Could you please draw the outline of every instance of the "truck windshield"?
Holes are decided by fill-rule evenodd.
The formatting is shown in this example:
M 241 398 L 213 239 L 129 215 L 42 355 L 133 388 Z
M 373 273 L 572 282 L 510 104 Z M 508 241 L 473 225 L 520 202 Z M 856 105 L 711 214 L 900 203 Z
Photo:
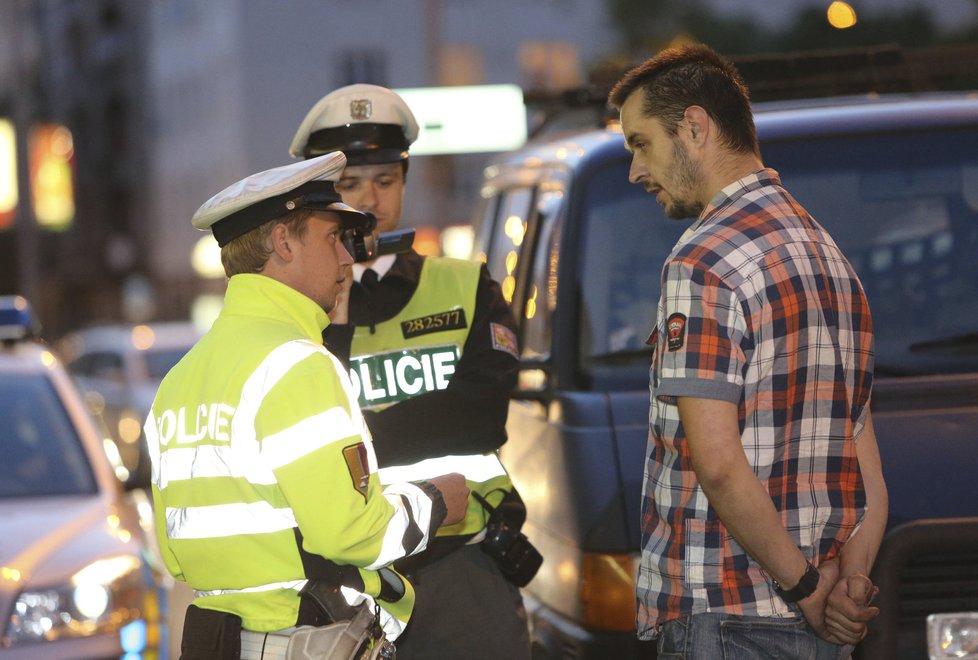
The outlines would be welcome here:
M 761 144 L 765 163 L 780 172 L 786 189 L 830 232 L 855 267 L 869 298 L 875 326 L 878 375 L 978 372 L 978 133 L 948 130 L 796 139 Z M 643 343 L 654 326 L 661 266 L 688 222 L 667 220 L 648 192 L 627 182 L 628 159 L 609 163 L 585 182 L 586 227 L 581 270 L 582 310 L 579 330 L 583 371 L 597 390 L 647 377 L 650 351 Z

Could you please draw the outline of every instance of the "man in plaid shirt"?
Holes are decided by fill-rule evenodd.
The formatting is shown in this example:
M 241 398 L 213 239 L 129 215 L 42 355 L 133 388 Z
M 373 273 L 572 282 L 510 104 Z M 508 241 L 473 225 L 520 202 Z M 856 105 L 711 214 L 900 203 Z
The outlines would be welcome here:
M 638 577 L 638 633 L 643 640 L 658 637 L 660 658 L 672 653 L 688 658 L 837 658 L 866 634 L 866 625 L 879 611 L 868 604 L 874 588 L 868 577 L 886 525 L 887 499 L 869 407 L 874 365 L 872 325 L 868 303 L 855 272 L 829 235 L 781 186 L 778 174 L 762 164 L 746 88 L 734 66 L 703 45 L 666 50 L 626 74 L 611 92 L 610 102 L 619 109 L 627 147 L 633 155 L 629 178 L 653 194 L 671 219 L 696 218 L 674 248 L 663 269 L 651 375 L 650 441 L 644 481 L 642 560 Z

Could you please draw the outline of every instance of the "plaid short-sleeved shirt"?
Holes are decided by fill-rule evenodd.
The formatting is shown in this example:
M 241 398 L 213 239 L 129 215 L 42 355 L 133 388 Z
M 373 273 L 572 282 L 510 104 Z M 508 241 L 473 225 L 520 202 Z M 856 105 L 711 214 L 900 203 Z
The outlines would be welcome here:
M 760 170 L 723 188 L 678 243 L 664 265 L 657 326 L 650 340 L 654 345 L 651 385 L 650 431 L 642 510 L 642 558 L 638 576 L 638 633 L 641 638 L 653 638 L 660 623 L 682 616 L 706 611 L 758 616 L 797 616 L 796 612 L 775 594 L 770 578 L 730 535 L 696 481 L 675 399 L 682 396 L 727 400 L 738 406 L 744 451 L 758 479 L 768 491 L 784 525 L 802 552 L 814 562 L 835 555 L 865 513 L 865 497 L 854 446 L 869 406 L 874 359 L 870 309 L 855 272 L 829 235 L 782 187 L 774 170 Z

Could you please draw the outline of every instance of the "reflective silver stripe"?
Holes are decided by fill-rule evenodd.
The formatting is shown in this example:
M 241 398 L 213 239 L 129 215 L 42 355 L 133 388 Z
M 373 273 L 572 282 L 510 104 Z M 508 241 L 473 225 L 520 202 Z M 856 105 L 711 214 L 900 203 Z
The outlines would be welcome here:
M 271 351 L 245 382 L 231 421 L 231 444 L 170 445 L 165 452 L 159 453 L 159 433 L 155 425 L 161 422 L 151 415 L 146 424 L 147 439 L 152 441 L 150 445 L 154 482 L 159 490 L 164 490 L 169 482 L 199 477 L 232 476 L 243 477 L 255 485 L 276 483 L 269 467 L 260 457 L 254 427 L 254 420 L 266 393 L 296 364 L 317 352 L 328 355 L 323 347 L 308 340 L 296 340 L 282 345 Z M 333 357 L 333 362 L 342 380 L 346 380 L 344 370 Z M 168 414 L 173 411 L 164 411 L 161 418 Z
M 264 438 L 262 456 L 268 467 L 272 470 L 288 464 L 313 451 L 337 441 L 347 439 L 353 436 L 360 436 L 362 429 L 355 429 L 347 411 L 341 407 L 335 407 L 324 412 L 305 419 L 282 431 Z
M 232 423 L 231 437 L 233 446 L 237 449 L 241 445 L 255 445 L 253 454 L 257 455 L 257 444 L 254 423 L 258 411 L 265 396 L 291 368 L 314 353 L 321 353 L 328 356 L 328 352 L 321 346 L 309 340 L 295 340 L 279 346 L 268 355 L 244 384 Z
M 395 511 L 385 532 L 380 553 L 376 560 L 365 568 L 373 570 L 380 568 L 401 557 L 419 552 L 425 548 L 429 540 L 428 535 L 431 522 L 431 501 L 427 494 L 414 484 L 398 483 L 384 488 L 383 495 L 394 507 Z M 405 530 L 409 528 L 412 521 L 419 527 L 423 537 L 417 548 L 405 548 L 403 542 Z
M 207 591 L 201 590 L 194 590 L 194 598 L 246 593 L 258 593 L 283 589 L 291 589 L 299 592 L 305 585 L 308 581 L 304 579 L 302 580 L 273 583 L 240 589 L 211 590 Z
M 259 501 L 250 503 L 240 503 L 180 508 L 167 508 L 165 513 L 168 538 L 174 539 L 194 539 L 217 538 L 275 532 L 294 528 L 297 524 L 291 508 L 273 508 L 269 502 Z
M 345 409 L 339 406 L 303 420 L 285 430 L 265 438 L 263 450 L 259 457 L 257 442 L 253 448 L 254 454 L 251 461 L 241 460 L 244 447 L 224 445 L 205 445 L 171 448 L 162 455 L 162 462 L 165 466 L 166 480 L 162 482 L 164 488 L 170 481 L 178 481 L 198 477 L 242 477 L 254 484 L 276 484 L 272 470 L 287 464 L 317 449 L 333 442 L 362 434 L 364 426 L 356 427 Z
M 382 484 L 388 484 L 403 481 L 412 481 L 429 478 L 453 472 L 458 472 L 464 475 L 468 480 L 481 483 L 500 476 L 507 474 L 496 454 L 486 454 L 485 455 L 447 456 L 428 459 L 412 465 L 381 468 L 378 472 Z
M 233 450 L 227 445 L 201 445 L 187 447 L 171 448 L 162 454 L 161 460 L 166 478 L 158 480 L 158 487 L 162 490 L 172 481 L 182 481 L 197 477 L 235 477 L 244 478 L 254 484 L 270 484 L 275 482 L 274 476 L 266 466 L 254 461 L 243 461 L 239 450 Z M 254 448 L 257 455 L 257 443 Z
M 161 468 L 157 474 L 157 487 L 162 491 L 172 481 L 203 477 L 231 476 L 243 478 L 253 484 L 273 484 L 275 480 L 270 464 L 261 458 L 254 430 L 254 419 L 265 395 L 295 364 L 317 352 L 323 353 L 323 348 L 306 339 L 286 343 L 272 351 L 249 377 L 242 388 L 242 395 L 231 422 L 231 444 L 174 446 L 160 455 Z M 267 502 L 254 502 L 180 508 L 168 508 L 165 513 L 168 537 L 175 539 L 223 538 L 231 536 L 280 531 L 293 528 L 296 524 L 293 512 L 287 507 L 277 509 Z

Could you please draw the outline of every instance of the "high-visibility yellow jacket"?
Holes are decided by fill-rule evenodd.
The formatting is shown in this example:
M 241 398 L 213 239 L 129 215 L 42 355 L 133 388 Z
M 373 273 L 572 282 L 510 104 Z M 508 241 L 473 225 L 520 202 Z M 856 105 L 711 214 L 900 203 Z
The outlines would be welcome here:
M 413 397 L 447 388 L 462 353 L 474 314 L 481 267 L 478 263 L 456 259 L 427 257 L 424 262 L 415 292 L 405 307 L 394 318 L 369 326 L 356 326 L 350 350 L 350 375 L 361 406 L 365 410 L 382 409 Z M 381 483 L 423 479 L 454 471 L 465 475 L 468 487 L 496 507 L 513 486 L 495 451 L 484 454 L 434 457 L 411 465 L 380 467 Z M 484 529 L 489 513 L 474 497 L 470 497 L 465 518 L 460 523 L 439 529 L 438 537 L 474 536 Z
M 298 590 L 306 583 L 294 529 L 299 528 L 305 550 L 342 564 L 359 567 L 360 584 L 348 585 L 380 600 L 384 628 L 393 639 L 408 620 L 415 595 L 405 580 L 391 598 L 389 584 L 382 593 L 379 569 L 397 558 L 423 550 L 428 542 L 433 503 L 421 488 L 404 482 L 381 487 L 371 441 L 344 368 L 321 344 L 321 331 L 329 323 L 325 312 L 313 301 L 280 282 L 261 275 L 243 274 L 230 278 L 223 310 L 211 329 L 168 374 L 161 385 L 145 427 L 153 466 L 152 488 L 158 537 L 167 569 L 194 589 L 196 606 L 238 614 L 247 630 L 266 631 L 295 626 L 299 603 Z M 345 589 L 348 601 L 361 595 Z

